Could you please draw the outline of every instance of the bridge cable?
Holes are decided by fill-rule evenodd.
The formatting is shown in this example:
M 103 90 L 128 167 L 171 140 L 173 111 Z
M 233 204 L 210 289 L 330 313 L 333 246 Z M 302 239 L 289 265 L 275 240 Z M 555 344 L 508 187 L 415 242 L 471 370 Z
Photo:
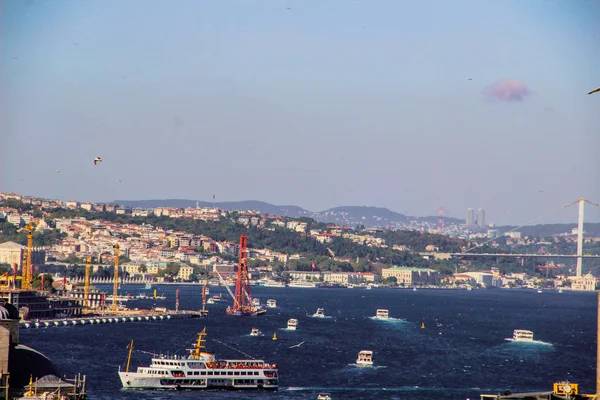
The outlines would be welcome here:
M 536 221 L 540 219 L 544 218 L 570 206 L 579 202 L 577 201 L 561 206 L 554 210 L 548 213 L 544 214 L 529 221 L 508 231 L 504 232 L 500 237 L 505 235 L 508 233 L 515 231 Z M 495 240 L 496 238 L 492 238 L 480 244 L 478 244 L 464 251 L 463 254 L 469 252 L 474 249 L 475 249 Z

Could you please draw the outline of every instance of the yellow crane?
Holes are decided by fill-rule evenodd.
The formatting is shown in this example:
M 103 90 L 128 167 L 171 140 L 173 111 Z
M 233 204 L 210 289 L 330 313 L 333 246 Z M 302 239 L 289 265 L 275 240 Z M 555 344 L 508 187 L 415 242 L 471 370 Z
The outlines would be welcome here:
M 87 257 L 86 262 L 85 274 L 84 293 L 84 305 L 88 310 L 90 306 L 89 296 L 90 282 L 90 270 L 92 259 Z
M 32 248 L 33 226 L 30 222 L 25 228 L 28 232 L 28 239 L 27 252 L 26 259 L 23 265 L 22 272 L 22 289 L 29 290 L 31 289 L 31 283 L 33 278 L 32 259 Z
M 116 312 L 117 310 L 117 304 L 118 288 L 119 270 L 118 272 L 119 266 L 119 245 L 117 242 L 114 246 L 115 250 L 114 276 L 113 287 L 112 312 Z

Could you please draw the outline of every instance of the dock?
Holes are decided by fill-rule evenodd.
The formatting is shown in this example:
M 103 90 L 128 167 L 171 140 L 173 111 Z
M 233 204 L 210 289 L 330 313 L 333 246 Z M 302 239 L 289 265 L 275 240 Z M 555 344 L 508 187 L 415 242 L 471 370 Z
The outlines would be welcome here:
M 32 321 L 21 321 L 19 324 L 20 328 L 28 329 L 33 328 L 42 328 L 66 326 L 73 326 L 105 324 L 113 323 L 140 322 L 162 321 L 178 319 L 200 318 L 202 316 L 200 311 L 182 311 L 174 312 L 149 312 L 143 313 L 137 312 L 133 313 L 131 312 L 125 313 L 98 315 L 92 315 L 83 317 L 79 317 L 52 319 L 47 319 Z

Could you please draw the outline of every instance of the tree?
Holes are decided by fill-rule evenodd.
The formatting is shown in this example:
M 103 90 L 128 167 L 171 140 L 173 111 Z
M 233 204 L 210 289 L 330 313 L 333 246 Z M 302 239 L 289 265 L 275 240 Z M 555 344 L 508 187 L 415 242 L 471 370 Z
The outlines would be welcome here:
M 142 273 L 146 273 L 147 271 L 147 266 L 145 264 L 141 264 L 138 268 L 138 272 Z
M 384 279 L 383 279 L 382 283 L 388 285 L 397 285 L 397 278 L 393 276 L 391 276 Z

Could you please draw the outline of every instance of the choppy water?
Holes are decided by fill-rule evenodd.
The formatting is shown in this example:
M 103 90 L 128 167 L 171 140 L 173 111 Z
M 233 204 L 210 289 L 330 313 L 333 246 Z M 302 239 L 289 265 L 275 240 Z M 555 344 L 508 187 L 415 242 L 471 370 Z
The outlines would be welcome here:
M 594 388 L 596 341 L 596 293 L 564 293 L 517 290 L 443 291 L 442 290 L 338 289 L 267 288 L 253 287 L 253 295 L 264 303 L 269 298 L 276 298 L 278 307 L 257 318 L 228 317 L 223 314 L 226 303 L 209 305 L 210 318 L 21 330 L 21 342 L 47 354 L 67 376 L 82 372 L 88 376 L 88 391 L 91 399 L 184 399 L 201 397 L 215 399 L 315 399 L 319 392 L 328 391 L 334 399 L 452 399 L 479 398 L 480 393 L 498 393 L 507 389 L 514 391 L 551 390 L 554 380 L 578 382 L 583 393 L 591 393 Z M 154 352 L 180 352 L 191 344 L 205 325 L 209 334 L 207 346 L 222 358 L 241 358 L 239 353 L 210 339 L 216 339 L 253 356 L 278 364 L 280 369 L 280 389 L 276 392 L 134 392 L 121 390 L 117 369 L 125 364 L 128 341 L 135 339 L 136 348 Z M 175 290 L 180 288 L 180 309 L 196 309 L 200 307 L 200 286 L 158 286 L 158 292 L 167 296 L 167 300 L 155 304 L 174 308 Z M 544 342 L 530 344 L 509 342 L 513 329 L 532 329 L 535 339 Z M 360 350 L 374 350 L 375 368 L 358 368 L 353 365 Z M 387 308 L 395 320 L 383 321 L 371 319 L 377 308 Z M 135 352 L 131 365 L 148 364 L 149 356 Z M 299 319 L 297 331 L 284 331 L 288 318 Z M 311 318 L 317 307 L 323 307 L 328 318 Z M 123 289 L 133 295 L 143 291 L 143 287 L 131 285 Z M 249 335 L 252 326 L 261 329 L 265 336 L 253 337 Z M 230 296 L 221 288 L 211 288 L 211 296 L 223 291 L 223 298 Z M 129 303 L 130 307 L 152 305 L 152 301 Z M 270 339 L 277 332 L 278 341 Z M 303 346 L 289 348 L 303 341 Z

